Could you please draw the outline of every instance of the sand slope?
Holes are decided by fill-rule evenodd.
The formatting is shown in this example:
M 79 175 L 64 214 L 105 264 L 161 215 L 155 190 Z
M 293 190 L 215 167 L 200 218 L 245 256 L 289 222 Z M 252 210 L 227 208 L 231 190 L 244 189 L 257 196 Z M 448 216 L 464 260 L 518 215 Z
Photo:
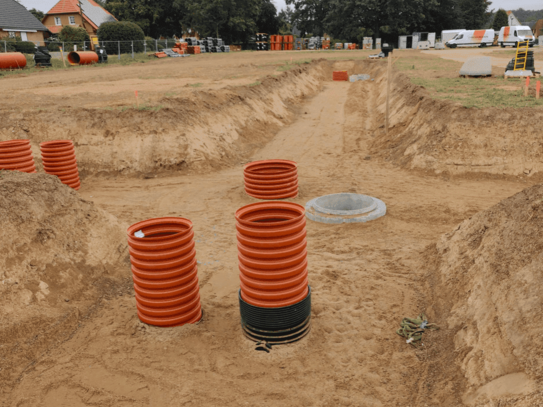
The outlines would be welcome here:
M 543 312 L 543 240 L 541 236 L 541 223 L 543 219 L 543 185 L 536 185 L 513 196 L 463 222 L 452 232 L 445 235 L 427 252 L 426 263 L 432 265 L 429 291 L 433 294 L 433 302 L 429 309 L 432 316 L 442 321 L 443 328 L 452 332 L 448 349 L 443 349 L 443 353 L 454 352 L 454 361 L 467 381 L 463 399 L 467 404 L 506 400 L 517 396 L 519 405 L 533 405 L 529 401 L 540 400 L 543 375 L 543 350 L 540 340 L 543 334 L 541 319 Z M 529 395 L 539 390 L 539 394 L 525 399 L 522 395 Z
M 127 251 L 124 229 L 113 216 L 96 207 L 93 203 L 81 199 L 75 191 L 64 185 L 55 177 L 44 174 L 29 174 L 14 172 L 0 171 L 0 245 L 2 252 L 0 259 L 0 354 L 2 360 L 1 380 L 14 380 L 34 359 L 51 346 L 68 337 L 88 311 L 89 304 L 97 297 L 112 290 L 130 274 L 119 266 L 126 265 Z M 3 392 L 10 390 L 9 386 L 0 386 L 0 399 Z

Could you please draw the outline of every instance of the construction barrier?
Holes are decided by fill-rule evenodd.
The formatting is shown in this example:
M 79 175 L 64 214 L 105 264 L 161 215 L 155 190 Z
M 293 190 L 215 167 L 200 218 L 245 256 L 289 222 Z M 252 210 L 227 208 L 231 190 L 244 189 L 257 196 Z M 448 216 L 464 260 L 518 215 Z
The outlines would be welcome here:
M 127 233 L 138 317 L 142 322 L 152 325 L 164 327 L 179 326 L 200 321 L 202 317 L 202 311 L 200 301 L 198 271 L 192 221 L 183 218 L 168 217 L 147 220 L 137 223 L 128 228 Z
M 11 140 L 0 142 L 0 170 L 10 170 L 31 173 L 36 173 L 35 165 L 29 140 Z

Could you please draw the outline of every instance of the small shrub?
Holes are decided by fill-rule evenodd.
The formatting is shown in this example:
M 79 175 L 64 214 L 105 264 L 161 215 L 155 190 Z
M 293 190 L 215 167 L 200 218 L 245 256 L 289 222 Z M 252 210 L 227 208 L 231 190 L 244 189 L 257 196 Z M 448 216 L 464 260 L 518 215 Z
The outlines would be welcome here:
M 121 41 L 120 46 L 121 53 L 132 53 L 132 46 L 131 41 L 133 41 L 133 52 L 143 52 L 144 46 L 145 35 L 140 26 L 131 22 L 121 21 L 119 22 L 111 22 L 103 23 L 98 30 L 97 34 L 100 42 L 104 41 L 107 53 L 110 54 L 118 54 L 119 44 L 117 43 L 107 41 Z
M 73 50 L 73 45 L 77 45 L 79 49 L 83 49 L 83 42 L 85 41 L 90 44 L 90 38 L 86 30 L 81 27 L 76 27 L 66 26 L 59 32 L 58 39 L 60 43 L 64 42 L 66 50 L 64 51 L 69 51 Z
M 29 41 L 18 41 L 13 43 L 16 51 L 25 54 L 34 54 L 36 49 L 36 47 L 34 43 Z

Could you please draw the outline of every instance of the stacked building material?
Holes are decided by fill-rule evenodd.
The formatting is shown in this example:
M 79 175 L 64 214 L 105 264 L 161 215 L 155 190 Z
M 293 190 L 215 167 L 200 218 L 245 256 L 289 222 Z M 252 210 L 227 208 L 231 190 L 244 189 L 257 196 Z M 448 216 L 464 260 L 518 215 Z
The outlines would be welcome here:
M 363 49 L 373 49 L 373 38 L 371 37 L 364 37 L 363 40 Z
M 348 71 L 334 71 L 333 74 L 333 81 L 349 81 L 349 78 Z
M 296 38 L 295 40 L 294 49 L 297 50 L 302 50 L 303 48 L 303 39 L 301 38 Z
M 283 50 L 293 50 L 294 48 L 294 36 L 290 35 L 287 35 L 283 37 Z
M 330 37 L 323 37 L 324 39 L 322 41 L 322 49 L 330 49 L 331 45 Z
M 200 46 L 188 46 L 187 52 L 192 55 L 196 54 L 200 54 L 201 53 Z
M 169 56 L 164 52 L 158 52 L 153 54 L 151 55 L 153 55 L 157 58 L 165 58 Z
M 255 37 L 255 49 L 258 51 L 266 51 L 270 49 L 269 44 L 268 42 L 269 38 L 268 34 L 264 33 L 257 33 Z

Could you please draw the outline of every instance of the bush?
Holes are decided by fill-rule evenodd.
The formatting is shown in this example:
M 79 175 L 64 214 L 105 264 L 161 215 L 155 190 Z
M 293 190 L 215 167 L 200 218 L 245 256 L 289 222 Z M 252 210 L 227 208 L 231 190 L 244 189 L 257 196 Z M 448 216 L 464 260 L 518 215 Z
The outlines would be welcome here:
M 57 52 L 60 51 L 60 47 L 62 44 L 63 43 L 55 42 L 46 42 L 46 45 L 49 51 L 53 52 Z
M 86 41 L 88 47 L 90 43 L 90 38 L 86 30 L 82 27 L 78 27 L 64 26 L 60 32 L 58 38 L 59 42 L 65 42 L 66 51 L 73 51 L 73 45 L 77 45 L 79 49 L 83 49 L 83 42 Z
M 6 52 L 6 48 L 7 48 L 7 52 L 12 52 L 16 51 L 15 44 L 15 40 L 10 38 L 0 39 L 0 52 Z
M 25 54 L 34 54 L 36 49 L 36 45 L 32 42 L 28 41 L 18 41 L 13 43 L 16 51 Z
M 133 41 L 134 48 L 134 52 L 143 52 L 144 46 L 145 35 L 141 27 L 134 23 L 130 22 L 121 21 L 119 22 L 111 22 L 103 23 L 99 28 L 97 34 L 100 42 L 104 41 L 107 54 L 118 54 L 118 43 L 110 43 L 107 41 L 121 41 L 120 48 L 121 53 L 131 53 L 132 51 L 131 41 Z

